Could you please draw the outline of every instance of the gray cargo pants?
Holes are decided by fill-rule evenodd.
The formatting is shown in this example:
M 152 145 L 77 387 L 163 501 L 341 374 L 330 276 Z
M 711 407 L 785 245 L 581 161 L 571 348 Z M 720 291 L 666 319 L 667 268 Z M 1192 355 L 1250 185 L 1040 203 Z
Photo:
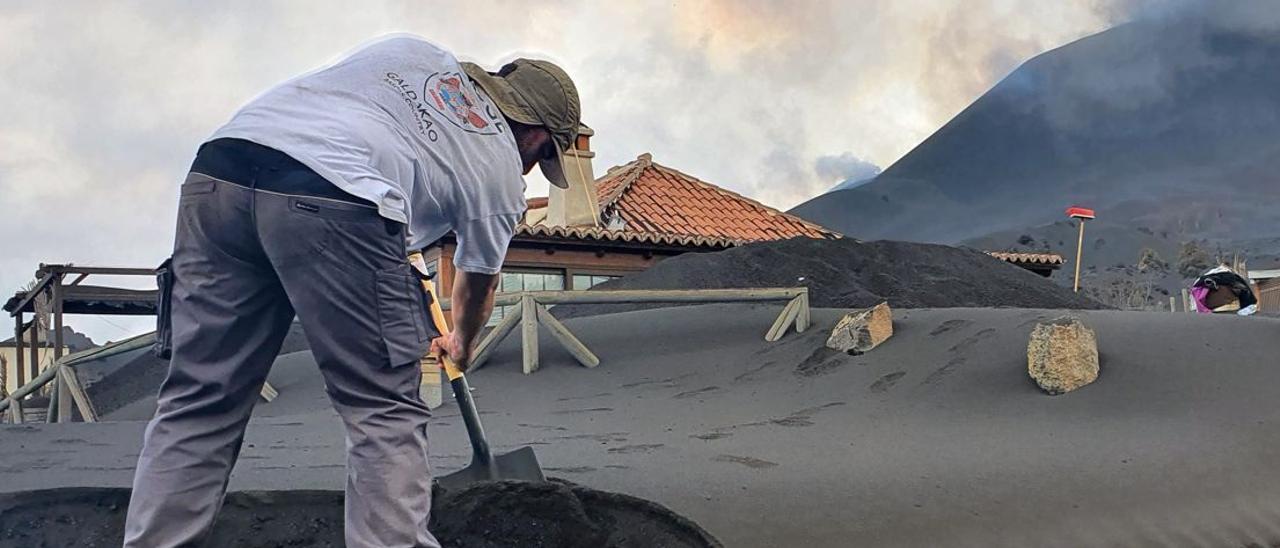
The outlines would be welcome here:
M 408 264 L 402 224 L 385 222 L 372 206 L 251 189 L 193 172 L 182 186 L 173 263 L 171 367 L 160 391 L 157 413 L 148 426 L 135 477 L 125 532 L 125 547 L 154 548 L 198 545 L 208 536 L 222 500 L 253 407 L 295 312 L 304 328 L 332 401 L 346 426 L 347 469 L 345 514 L 347 547 L 439 547 L 428 530 L 431 490 L 426 432 L 429 411 L 419 398 L 419 362 L 436 330 L 427 321 L 424 291 Z

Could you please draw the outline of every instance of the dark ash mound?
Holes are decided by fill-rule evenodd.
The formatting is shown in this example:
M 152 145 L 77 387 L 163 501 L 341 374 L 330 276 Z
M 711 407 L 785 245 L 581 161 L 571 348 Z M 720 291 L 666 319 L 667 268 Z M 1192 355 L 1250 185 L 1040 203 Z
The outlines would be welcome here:
M 980 251 L 940 245 L 893 241 L 860 242 L 854 239 L 826 240 L 799 238 L 789 240 L 757 243 L 713 253 L 690 253 L 667 259 L 647 270 L 596 286 L 593 290 L 630 289 L 682 289 L 808 286 L 811 306 L 827 308 L 869 307 L 886 300 L 895 308 L 1000 307 L 1067 309 L 1098 309 L 1106 307 L 1028 271 L 993 258 Z M 556 316 L 569 317 L 640 309 L 642 305 L 587 305 L 575 307 L 556 306 Z
M 453 492 L 436 491 L 430 528 L 445 547 L 488 548 L 523 547 L 561 547 L 565 548 L 720 547 L 717 541 L 695 524 L 654 503 L 619 494 L 606 493 L 563 482 L 496 482 L 477 485 Z M 0 498 L 0 546 L 63 546 L 104 547 L 121 545 L 130 490 L 109 488 L 68 488 L 9 494 Z M 284 546 L 343 547 L 343 494 L 336 491 L 288 491 L 229 493 L 207 546 L 261 548 Z
M 154 400 L 160 386 L 168 372 L 168 361 L 154 355 L 149 345 L 145 347 L 105 358 L 74 366 L 78 373 L 95 369 L 111 369 L 110 372 L 85 384 L 85 389 L 100 417 L 104 417 L 140 399 L 147 398 Z

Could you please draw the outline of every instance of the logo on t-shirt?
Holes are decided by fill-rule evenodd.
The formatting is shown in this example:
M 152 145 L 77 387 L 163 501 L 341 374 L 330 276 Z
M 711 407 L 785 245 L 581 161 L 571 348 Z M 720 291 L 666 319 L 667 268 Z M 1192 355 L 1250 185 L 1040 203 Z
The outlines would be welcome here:
M 428 99 L 427 104 L 432 107 L 445 118 L 462 129 L 473 133 L 490 134 L 502 134 L 504 124 L 497 109 L 492 104 L 480 101 L 479 97 L 459 73 L 436 73 L 428 77 L 424 86 L 424 96 Z

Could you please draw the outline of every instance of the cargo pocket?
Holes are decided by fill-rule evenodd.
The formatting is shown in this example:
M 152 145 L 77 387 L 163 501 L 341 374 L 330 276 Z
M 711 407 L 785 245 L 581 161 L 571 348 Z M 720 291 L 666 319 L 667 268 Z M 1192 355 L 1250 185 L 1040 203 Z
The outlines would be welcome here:
M 155 338 L 153 344 L 153 351 L 156 356 L 162 359 L 170 359 L 172 352 L 172 324 L 171 317 L 173 280 L 172 263 L 172 257 L 164 261 L 156 270 L 156 278 L 158 290 L 156 301 L 156 325 Z
M 385 345 L 390 365 L 394 367 L 418 363 L 429 347 L 430 342 L 422 296 L 423 290 L 419 284 L 418 277 L 411 271 L 411 266 L 406 263 L 391 269 L 377 271 L 375 275 L 377 308 L 381 335 Z

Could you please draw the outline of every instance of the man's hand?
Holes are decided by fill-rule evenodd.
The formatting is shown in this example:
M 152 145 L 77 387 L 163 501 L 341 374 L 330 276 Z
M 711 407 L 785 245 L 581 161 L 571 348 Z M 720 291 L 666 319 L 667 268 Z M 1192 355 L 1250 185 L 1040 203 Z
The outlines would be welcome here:
M 492 311 L 494 293 L 498 280 L 498 275 L 474 273 L 459 270 L 453 282 L 452 301 L 453 331 L 432 341 L 432 351 L 441 351 L 451 359 L 458 368 L 464 372 L 469 368 L 472 356 L 480 334 Z
M 467 346 L 454 332 L 450 334 L 433 339 L 430 348 L 431 352 L 443 358 L 447 356 L 460 371 L 466 372 L 470 365 L 470 359 L 474 349 Z M 443 369 L 443 360 L 439 365 Z

